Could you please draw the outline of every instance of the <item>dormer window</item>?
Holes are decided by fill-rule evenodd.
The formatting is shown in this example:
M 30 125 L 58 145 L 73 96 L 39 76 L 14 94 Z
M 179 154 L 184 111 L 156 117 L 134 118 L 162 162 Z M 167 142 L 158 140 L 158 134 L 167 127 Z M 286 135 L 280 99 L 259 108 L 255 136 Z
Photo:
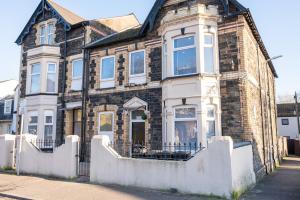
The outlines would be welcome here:
M 54 24 L 52 23 L 47 23 L 49 24 L 44 24 L 40 26 L 40 45 L 42 45 L 46 44 L 50 45 L 54 44 L 54 36 L 55 32 L 53 31 L 55 31 Z
M 40 28 L 40 43 L 41 45 L 46 44 L 46 35 L 45 37 L 46 31 L 46 26 L 44 25 L 43 24 Z
M 195 37 L 193 36 L 187 36 L 189 37 L 184 37 L 176 39 L 174 39 L 173 58 L 173 66 L 174 64 L 173 72 L 174 76 L 178 76 L 194 74 L 197 73 L 196 50 Z

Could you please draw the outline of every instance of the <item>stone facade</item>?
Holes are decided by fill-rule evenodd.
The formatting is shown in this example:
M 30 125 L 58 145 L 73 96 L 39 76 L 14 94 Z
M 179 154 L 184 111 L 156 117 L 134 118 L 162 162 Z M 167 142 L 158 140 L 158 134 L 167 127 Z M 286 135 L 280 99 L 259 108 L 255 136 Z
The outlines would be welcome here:
M 259 178 L 274 168 L 274 163 L 278 162 L 275 93 L 275 81 L 276 73 L 255 27 L 251 21 L 251 14 L 241 5 L 235 1 L 228 1 L 208 0 L 189 1 L 185 0 L 158 0 L 144 24 L 133 28 L 116 33 L 113 29 L 95 20 L 88 20 L 80 24 L 73 24 L 67 32 L 64 25 L 50 12 L 46 11 L 44 15 L 37 16 L 35 25 L 31 26 L 22 43 L 22 61 L 20 69 L 21 99 L 26 99 L 26 87 L 28 79 L 28 52 L 39 47 L 37 38 L 39 23 L 55 19 L 57 22 L 55 28 L 55 46 L 59 48 L 58 69 L 58 93 L 53 95 L 57 98 L 56 121 L 56 138 L 62 138 L 66 135 L 72 134 L 72 113 L 74 109 L 82 109 L 82 139 L 90 141 L 93 136 L 99 134 L 99 113 L 108 112 L 113 113 L 113 142 L 125 143 L 132 141 L 131 112 L 138 110 L 144 111 L 145 133 L 145 143 L 159 144 L 177 141 L 175 124 L 177 108 L 194 108 L 196 124 L 193 131 L 198 142 L 205 146 L 210 142 L 208 132 L 209 109 L 213 108 L 214 134 L 219 135 L 230 136 L 236 141 L 251 141 L 253 145 L 254 159 L 254 170 Z M 196 72 L 185 76 L 175 76 L 173 69 L 174 38 L 182 38 L 193 35 L 196 54 Z M 84 67 L 84 73 L 82 80 L 84 90 L 72 91 L 72 62 L 77 59 L 83 59 Z M 137 51 L 144 51 L 144 73 L 139 76 L 132 76 L 130 71 L 131 61 L 131 54 Z M 213 61 L 213 73 L 205 72 L 205 35 L 212 35 Z M 114 58 L 114 69 L 113 80 L 101 80 L 102 59 L 109 56 Z

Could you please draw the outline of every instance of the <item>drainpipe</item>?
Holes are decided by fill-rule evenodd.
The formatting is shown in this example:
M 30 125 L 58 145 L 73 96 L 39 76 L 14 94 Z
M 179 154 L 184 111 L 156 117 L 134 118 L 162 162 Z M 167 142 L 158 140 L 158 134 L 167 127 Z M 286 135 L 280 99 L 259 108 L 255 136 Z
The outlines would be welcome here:
M 65 41 L 64 42 L 64 51 L 63 55 L 64 59 L 62 80 L 63 78 L 61 87 L 62 91 L 61 103 L 62 105 L 62 117 L 61 135 L 60 137 L 62 142 L 64 138 L 64 125 L 65 105 L 65 91 L 66 73 L 67 63 L 66 59 L 67 55 L 67 32 L 65 28 L 64 37 Z
M 86 85 L 87 81 L 87 77 L 86 77 L 88 65 L 87 64 L 87 57 L 86 53 L 87 53 L 85 49 L 83 49 L 83 67 L 82 92 L 82 110 L 81 133 L 81 144 L 84 145 L 85 145 L 86 137 L 86 130 L 85 132 L 86 126 L 86 93 L 87 89 Z M 85 47 L 86 43 L 86 31 L 87 33 L 86 26 L 87 25 L 86 23 L 82 23 L 82 25 L 84 29 L 84 42 L 83 46 Z
M 268 172 L 266 164 L 266 157 L 265 152 L 266 154 L 265 147 L 265 131 L 264 127 L 265 127 L 263 111 L 262 88 L 261 80 L 261 76 L 260 63 L 259 56 L 258 45 L 256 46 L 257 52 L 257 58 L 258 66 L 259 82 L 260 99 L 261 107 L 261 113 L 262 125 L 261 129 L 262 127 L 262 131 L 263 147 L 263 157 L 264 165 L 266 169 L 266 173 L 268 174 Z

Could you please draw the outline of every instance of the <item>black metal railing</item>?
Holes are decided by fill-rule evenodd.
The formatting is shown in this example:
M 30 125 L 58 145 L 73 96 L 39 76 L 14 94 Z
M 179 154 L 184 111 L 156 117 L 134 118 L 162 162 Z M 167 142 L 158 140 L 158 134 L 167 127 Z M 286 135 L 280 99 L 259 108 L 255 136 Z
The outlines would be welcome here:
M 39 140 L 32 140 L 30 143 L 38 149 L 38 150 L 49 153 L 53 153 L 54 149 L 64 144 L 65 144 L 65 140 L 43 140 L 37 139 Z
M 176 143 L 163 143 L 165 144 L 157 143 L 140 144 L 126 143 L 120 143 L 116 142 L 118 143 L 110 143 L 110 147 L 112 147 L 117 153 L 123 157 L 127 157 L 145 159 L 169 160 L 184 160 L 182 161 L 188 160 L 192 157 L 197 153 L 203 149 L 202 145 L 201 144 L 193 143 L 184 144 Z

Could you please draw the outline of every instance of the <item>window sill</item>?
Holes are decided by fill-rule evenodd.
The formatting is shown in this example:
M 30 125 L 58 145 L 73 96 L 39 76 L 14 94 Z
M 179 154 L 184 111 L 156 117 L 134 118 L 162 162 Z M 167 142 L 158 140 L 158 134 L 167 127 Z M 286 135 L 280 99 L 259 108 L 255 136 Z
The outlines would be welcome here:
M 28 94 L 24 97 L 38 96 L 44 96 L 42 95 L 47 96 L 58 96 L 58 93 L 34 93 L 32 94 Z
M 109 90 L 116 89 L 116 87 L 108 87 L 106 88 L 97 88 L 96 91 L 102 91 Z
M 200 75 L 199 73 L 195 74 L 185 75 L 180 76 L 176 76 L 168 77 L 162 80 L 161 82 L 163 82 L 169 80 L 178 79 L 192 77 L 196 77 Z

